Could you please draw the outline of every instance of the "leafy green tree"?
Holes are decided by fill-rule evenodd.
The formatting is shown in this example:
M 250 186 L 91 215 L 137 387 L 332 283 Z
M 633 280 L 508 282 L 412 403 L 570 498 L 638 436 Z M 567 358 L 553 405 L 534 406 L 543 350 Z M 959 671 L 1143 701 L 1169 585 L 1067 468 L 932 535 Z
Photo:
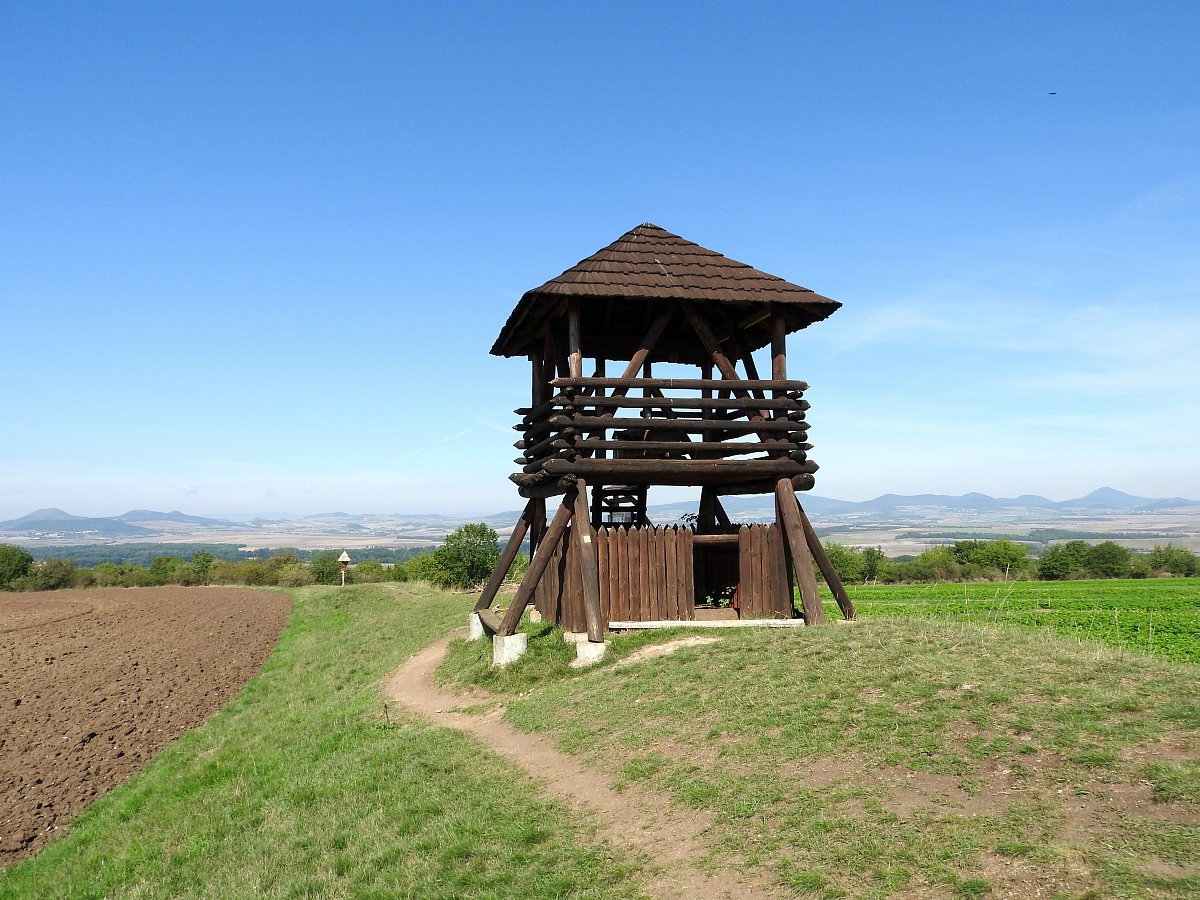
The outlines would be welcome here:
M 880 578 L 882 569 L 888 562 L 886 555 L 878 548 L 865 548 L 861 551 L 862 569 L 862 577 L 864 581 L 873 581 Z
M 1092 547 L 1088 554 L 1087 567 L 1095 575 L 1099 577 L 1127 577 L 1130 573 L 1130 550 L 1111 541 L 1106 541 Z
M 1163 572 L 1178 576 L 1190 576 L 1199 572 L 1197 555 L 1186 548 L 1170 544 L 1163 546 L 1156 546 L 1150 551 L 1148 563 L 1151 569 L 1157 572 Z
M 1053 546 L 1044 551 L 1037 564 L 1037 576 L 1043 580 L 1060 580 L 1084 575 L 1088 571 L 1091 548 L 1083 540 L 1072 540 L 1062 544 Z
M 198 550 L 193 556 L 190 565 L 197 584 L 208 584 L 211 577 L 211 571 L 215 558 L 212 553 L 205 550 Z
M 501 553 L 501 547 L 496 532 L 484 523 L 472 523 L 461 527 L 446 537 L 443 547 L 437 552 L 443 555 L 442 566 L 448 579 L 447 586 L 468 588 L 486 581 L 490 576 Z
M 1072 572 L 1072 561 L 1062 546 L 1054 546 L 1047 549 L 1039 559 L 1037 569 L 1038 578 L 1051 581 L 1066 579 Z
M 30 574 L 34 564 L 33 557 L 24 549 L 11 545 L 0 545 L 0 590 L 8 590 L 12 588 L 13 582 Z
M 341 584 L 341 568 L 338 558 L 341 552 L 324 551 L 314 555 L 310 561 L 308 567 L 309 574 L 313 582 L 317 584 Z
M 864 563 L 861 554 L 851 547 L 837 542 L 830 541 L 824 544 L 824 549 L 840 580 L 846 584 L 856 583 L 863 580 Z
M 173 556 L 158 556 L 153 560 L 148 568 L 149 585 L 159 586 L 176 583 L 178 570 L 182 564 L 182 560 Z

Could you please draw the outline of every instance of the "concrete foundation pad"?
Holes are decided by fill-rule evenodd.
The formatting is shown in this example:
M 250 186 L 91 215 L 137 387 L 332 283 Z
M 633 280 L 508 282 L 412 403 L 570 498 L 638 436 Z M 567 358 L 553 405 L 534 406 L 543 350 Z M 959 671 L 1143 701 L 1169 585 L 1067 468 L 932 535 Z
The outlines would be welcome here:
M 472 612 L 469 617 L 468 628 L 468 640 L 473 641 L 481 639 L 485 636 L 485 631 L 478 613 Z
M 568 644 L 588 643 L 588 637 L 587 632 L 577 632 L 563 631 L 562 633 L 564 642 Z
M 518 632 L 507 636 L 494 635 L 492 639 L 493 653 L 493 666 L 502 668 L 521 658 L 527 650 L 528 634 Z
M 569 664 L 573 668 L 583 668 L 597 663 L 603 659 L 609 646 L 609 642 L 594 642 L 585 641 L 576 643 L 577 658 Z
M 530 623 L 539 623 L 543 621 L 542 614 L 534 607 L 530 607 L 528 614 Z

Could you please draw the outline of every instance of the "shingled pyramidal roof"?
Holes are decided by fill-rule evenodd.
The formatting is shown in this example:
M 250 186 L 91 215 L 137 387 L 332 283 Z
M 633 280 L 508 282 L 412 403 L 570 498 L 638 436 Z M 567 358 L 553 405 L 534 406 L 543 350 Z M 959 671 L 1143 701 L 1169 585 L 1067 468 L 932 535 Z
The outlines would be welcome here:
M 594 320 L 587 334 L 608 336 L 604 347 L 585 348 L 585 354 L 623 359 L 624 333 L 640 335 L 648 305 L 657 308 L 661 302 L 686 300 L 701 303 L 739 331 L 751 350 L 769 343 L 769 329 L 761 322 L 751 322 L 746 316 L 771 304 L 783 305 L 789 333 L 826 318 L 841 306 L 839 302 L 695 244 L 650 223 L 637 226 L 606 247 L 538 287 L 525 293 L 511 314 L 490 352 L 503 356 L 526 355 L 541 345 L 543 324 L 562 314 L 567 298 L 579 298 L 585 317 Z M 662 359 L 685 363 L 702 356 L 681 347 L 695 340 L 683 332 L 673 335 L 664 335 Z

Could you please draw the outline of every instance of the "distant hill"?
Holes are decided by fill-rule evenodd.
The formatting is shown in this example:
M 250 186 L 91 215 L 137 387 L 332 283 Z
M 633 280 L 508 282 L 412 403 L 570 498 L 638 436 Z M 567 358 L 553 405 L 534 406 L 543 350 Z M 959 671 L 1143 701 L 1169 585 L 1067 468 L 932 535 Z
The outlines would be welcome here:
M 114 517 L 80 517 L 56 508 L 45 508 L 0 524 L 0 538 L 51 543 L 77 543 L 158 537 L 199 542 L 241 540 L 257 546 L 245 531 L 270 533 L 272 540 L 290 534 L 353 538 L 359 546 L 391 544 L 397 542 L 434 543 L 464 523 L 482 521 L 504 534 L 520 516 L 517 510 L 470 516 L 435 514 L 354 514 L 339 511 L 291 518 L 257 518 L 237 524 L 228 520 L 195 516 L 175 510 L 169 512 L 135 509 Z M 941 521 L 1011 523 L 1024 522 L 1049 527 L 1071 527 L 1065 523 L 1089 517 L 1156 513 L 1162 515 L 1200 513 L 1200 502 L 1179 497 L 1159 499 L 1136 496 L 1103 486 L 1082 497 L 1057 502 L 1036 494 L 1000 499 L 976 492 L 959 495 L 925 494 L 910 495 L 886 494 L 867 501 L 849 501 L 804 494 L 801 500 L 811 519 L 827 528 L 856 529 L 873 526 L 927 525 Z M 768 495 L 723 497 L 722 503 L 731 518 L 740 521 L 773 521 L 775 500 Z M 652 505 L 647 511 L 654 522 L 667 525 L 697 511 L 695 501 Z
M 20 518 L 0 523 L 0 533 L 29 536 L 45 536 L 54 535 L 66 537 L 99 539 L 137 537 L 146 536 L 155 533 L 149 529 L 109 517 L 94 518 L 75 516 L 56 508 L 37 510 Z
M 150 510 L 132 510 L 120 516 L 112 517 L 116 520 L 128 523 L 141 522 L 169 522 L 185 524 L 210 525 L 227 525 L 231 523 L 226 520 L 187 515 L 177 510 L 166 512 L 162 512 Z

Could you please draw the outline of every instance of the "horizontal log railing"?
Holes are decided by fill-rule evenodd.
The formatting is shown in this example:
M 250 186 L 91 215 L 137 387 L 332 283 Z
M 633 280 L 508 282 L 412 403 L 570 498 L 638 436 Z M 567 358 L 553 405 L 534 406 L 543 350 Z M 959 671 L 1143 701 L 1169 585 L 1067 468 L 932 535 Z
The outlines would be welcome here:
M 554 396 L 536 406 L 519 409 L 521 439 L 515 442 L 521 471 L 511 477 L 529 497 L 543 494 L 552 484 L 573 476 L 603 483 L 610 479 L 629 483 L 664 484 L 723 484 L 784 478 L 802 479 L 817 469 L 808 458 L 806 382 L 796 380 L 689 378 L 555 378 L 549 382 Z M 621 415 L 622 410 L 637 411 L 640 415 Z

